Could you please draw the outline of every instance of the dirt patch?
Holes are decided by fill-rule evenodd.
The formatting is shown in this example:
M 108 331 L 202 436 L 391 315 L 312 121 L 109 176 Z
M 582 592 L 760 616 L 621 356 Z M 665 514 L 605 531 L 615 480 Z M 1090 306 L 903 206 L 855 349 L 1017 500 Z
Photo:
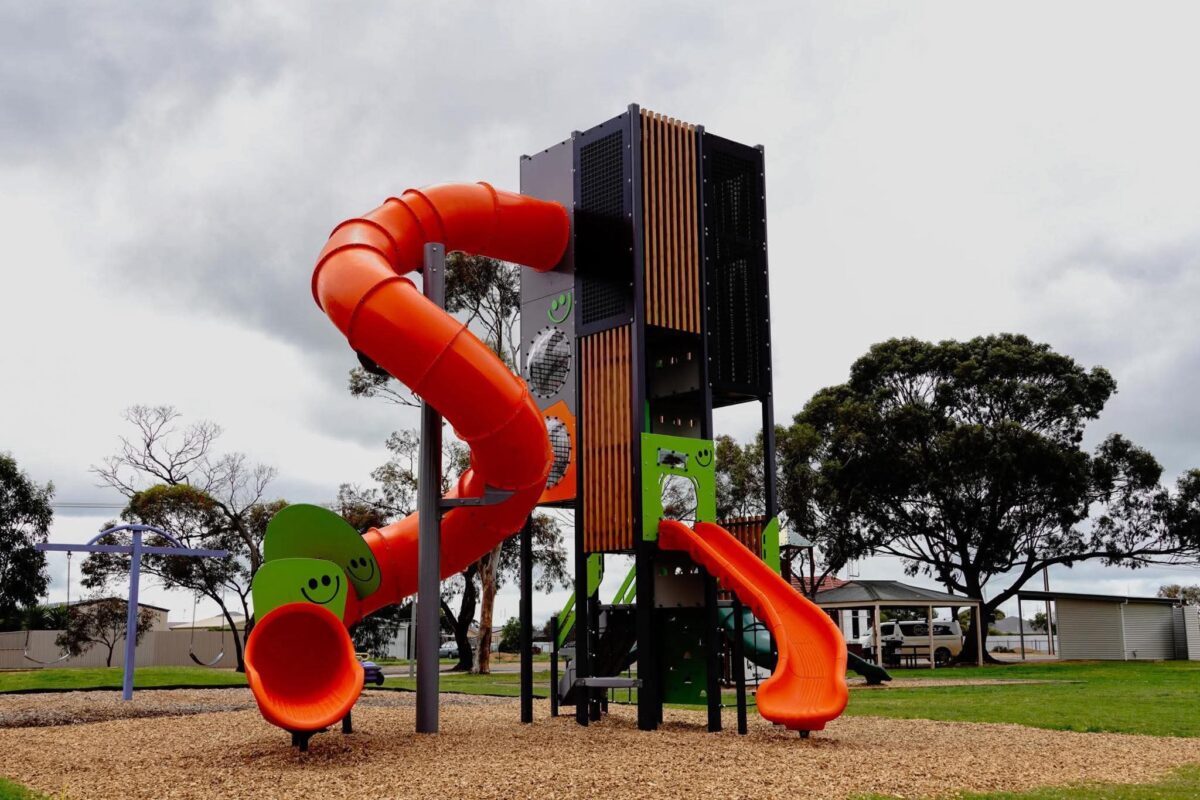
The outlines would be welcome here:
M 36 694 L 0 695 L 0 728 L 42 727 L 68 725 L 126 719 L 137 719 L 168 716 L 186 716 L 203 713 L 255 709 L 255 702 L 249 688 L 233 688 L 178 690 L 146 690 L 135 692 L 132 701 L 122 702 L 120 692 L 96 691 Z M 356 707 L 412 707 L 413 699 L 408 693 L 392 691 L 366 691 Z M 443 695 L 442 705 L 467 705 L 510 704 L 512 699 L 462 695 Z
M 535 725 L 519 725 L 517 703 L 511 699 L 444 697 L 440 736 L 415 735 L 411 694 L 370 691 L 355 712 L 356 734 L 320 734 L 304 756 L 287 745 L 287 735 L 263 722 L 255 710 L 194 713 L 190 716 L 128 719 L 52 728 L 0 729 L 0 774 L 42 790 L 78 798 L 335 798 L 514 797 L 694 798 L 720 793 L 725 798 L 845 798 L 864 791 L 920 797 L 966 790 L 1014 790 L 1079 781 L 1149 782 L 1180 764 L 1200 761 L 1200 740 L 1047 731 L 1017 726 L 846 717 L 806 741 L 754 717 L 749 736 L 705 733 L 703 712 L 667 710 L 665 725 L 657 732 L 637 731 L 635 710 L 616 706 L 605 720 L 586 729 L 576 726 L 572 717 L 549 718 L 546 702 L 537 703 Z

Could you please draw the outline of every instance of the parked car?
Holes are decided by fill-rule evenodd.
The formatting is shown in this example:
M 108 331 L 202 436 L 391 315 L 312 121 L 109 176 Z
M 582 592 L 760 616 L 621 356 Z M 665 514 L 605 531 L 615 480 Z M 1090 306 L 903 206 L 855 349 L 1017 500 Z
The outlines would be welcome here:
M 439 649 L 438 654 L 439 658 L 459 658 L 459 650 L 456 642 L 444 642 Z
M 884 622 L 880 624 L 880 634 L 885 650 L 894 653 L 889 660 L 894 663 L 898 662 L 901 655 L 913 654 L 923 658 L 929 658 L 929 630 L 926 621 L 902 621 L 898 622 Z M 933 643 L 935 664 L 945 665 L 961 653 L 963 646 L 961 626 L 957 621 L 933 620 Z M 866 652 L 874 652 L 874 639 L 872 631 L 858 640 Z

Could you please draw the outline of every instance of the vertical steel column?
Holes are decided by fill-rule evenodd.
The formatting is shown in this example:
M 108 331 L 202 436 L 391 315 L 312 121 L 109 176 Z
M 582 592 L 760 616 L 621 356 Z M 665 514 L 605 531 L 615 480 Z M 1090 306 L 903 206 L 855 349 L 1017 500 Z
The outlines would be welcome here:
M 558 662 L 559 653 L 558 638 L 559 631 L 557 614 L 551 616 L 550 623 L 551 656 L 550 667 L 550 690 L 549 694 L 550 704 L 550 717 L 557 717 L 559 713 L 559 700 L 558 693 L 559 689 Z
M 718 605 L 717 584 L 716 578 L 706 571 L 704 575 L 705 627 L 706 674 L 707 728 L 709 732 L 717 732 L 722 729 L 721 710 L 721 689 L 720 682 L 721 662 L 720 658 L 721 642 Z
M 737 707 L 737 729 L 739 735 L 746 735 L 748 730 L 747 723 L 747 703 L 745 673 L 744 632 L 743 606 L 735 594 L 732 608 L 734 619 L 733 667 L 736 687 Z
M 437 733 L 439 725 L 439 671 L 438 652 L 440 641 L 440 544 L 442 451 L 442 417 L 428 402 L 422 402 L 417 500 L 418 520 L 418 551 L 416 731 L 420 733 Z M 424 249 L 423 292 L 428 299 L 440 308 L 444 307 L 445 265 L 445 250 L 442 244 L 428 243 Z
M 132 699 L 133 691 L 134 673 L 136 665 L 136 649 L 139 594 L 140 564 L 142 553 L 142 531 L 134 530 L 132 534 L 132 542 L 130 572 L 130 585 L 127 604 L 127 620 L 124 653 L 123 687 L 122 700 L 127 701 Z
M 661 718 L 661 690 L 659 678 L 658 643 L 655 633 L 654 566 L 658 541 L 643 541 L 641 523 L 644 506 L 641 477 L 640 445 L 646 413 L 646 337 L 644 242 L 640 106 L 632 104 L 627 107 L 628 132 L 626 139 L 630 169 L 628 184 L 629 213 L 628 222 L 632 229 L 632 251 L 634 266 L 633 293 L 633 317 L 631 327 L 631 417 L 632 471 L 631 494 L 633 517 L 629 522 L 635 537 L 635 568 L 637 589 L 635 619 L 638 677 L 642 681 L 638 696 L 638 727 L 643 730 L 655 730 Z
M 577 508 L 575 516 L 575 646 L 575 680 L 590 677 L 590 661 L 588 628 L 590 619 L 588 611 L 590 605 L 587 590 L 587 555 L 584 539 L 584 523 L 581 503 L 577 502 Z M 587 727 L 589 719 L 589 689 L 579 686 L 574 689 L 576 723 Z
M 533 663 L 532 640 L 532 531 L 533 519 L 531 515 L 526 520 L 520 532 L 520 670 L 520 714 L 522 723 L 533 723 Z

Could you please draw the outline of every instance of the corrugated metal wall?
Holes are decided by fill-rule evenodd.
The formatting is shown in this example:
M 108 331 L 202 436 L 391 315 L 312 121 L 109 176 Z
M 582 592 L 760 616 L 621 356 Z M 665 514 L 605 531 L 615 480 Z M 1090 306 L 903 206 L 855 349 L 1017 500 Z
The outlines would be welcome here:
M 1121 605 L 1117 603 L 1058 599 L 1056 603 L 1060 657 L 1065 660 L 1084 659 L 1121 660 L 1125 658 L 1122 631 Z
M 1187 659 L 1200 661 L 1200 607 L 1194 606 L 1182 606 L 1186 643 Z
M 631 327 L 623 326 L 584 337 L 580 340 L 582 401 L 582 455 L 585 546 L 588 552 L 607 552 L 632 549 L 634 527 L 632 500 L 632 481 L 633 465 L 631 402 Z
M 191 642 L 191 631 L 150 631 L 144 635 L 136 650 L 136 666 L 195 666 L 188 653 Z M 24 659 L 25 631 L 0 633 L 0 669 L 36 669 L 39 665 Z M 61 652 L 54 643 L 60 631 L 30 631 L 30 655 L 39 661 L 48 662 L 58 658 Z M 222 632 L 196 630 L 195 635 L 195 650 L 200 660 L 207 661 L 215 657 L 222 651 Z M 104 667 L 108 649 L 102 645 L 97 645 L 83 655 L 52 665 L 56 667 Z M 224 658 L 214 667 L 225 668 L 236 668 L 236 656 L 232 638 L 227 632 L 224 636 Z M 124 643 L 122 639 L 115 647 L 111 666 L 124 666 Z
M 1131 602 L 1122 606 L 1125 630 L 1125 658 L 1139 660 L 1170 659 L 1174 657 L 1173 609 L 1169 605 Z
M 695 333 L 700 333 L 700 238 L 698 222 L 697 138 L 695 126 L 642 109 L 642 180 L 645 281 L 645 310 L 647 324 Z

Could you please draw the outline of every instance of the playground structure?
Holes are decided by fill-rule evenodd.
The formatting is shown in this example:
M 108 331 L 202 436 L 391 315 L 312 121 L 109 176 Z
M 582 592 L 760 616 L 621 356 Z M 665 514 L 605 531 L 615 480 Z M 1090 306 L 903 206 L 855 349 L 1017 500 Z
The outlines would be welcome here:
M 759 714 L 806 736 L 843 712 L 847 699 L 845 642 L 831 619 L 780 578 L 776 510 L 763 151 L 632 106 L 625 113 L 522 160 L 520 195 L 483 185 L 446 184 L 408 192 L 335 229 L 313 272 L 313 296 L 368 368 L 388 372 L 423 398 L 421 495 L 416 515 L 361 535 L 333 513 L 311 506 L 289 506 L 271 520 L 253 590 L 257 623 L 246 648 L 247 675 L 261 712 L 304 748 L 308 736 L 346 718 L 365 681 L 346 629 L 362 617 L 419 590 L 417 730 L 437 730 L 437 580 L 459 572 L 520 528 L 537 505 L 570 508 L 575 518 L 575 595 L 557 622 L 556 646 L 578 629 L 556 701 L 575 705 L 579 724 L 599 719 L 610 688 L 637 688 L 638 728 L 656 729 L 666 703 L 706 703 L 710 730 L 721 729 L 720 656 L 728 635 L 737 669 L 746 642 L 752 658 L 774 670 L 756 693 Z M 441 310 L 442 259 L 449 249 L 521 263 L 522 376 L 518 378 L 460 322 Z M 748 402 L 760 403 L 764 440 L 765 516 L 722 525 L 717 519 L 713 409 Z M 442 415 L 471 449 L 471 464 L 446 499 L 437 499 Z M 633 555 L 634 567 L 614 602 L 602 605 L 598 595 L 606 554 Z M 527 535 L 523 539 L 522 615 L 528 656 L 531 585 Z M 739 732 L 745 732 L 745 687 L 738 681 Z M 404 275 L 424 271 L 423 293 Z M 527 659 L 523 701 L 530 697 Z M 638 675 L 621 674 L 636 661 Z

